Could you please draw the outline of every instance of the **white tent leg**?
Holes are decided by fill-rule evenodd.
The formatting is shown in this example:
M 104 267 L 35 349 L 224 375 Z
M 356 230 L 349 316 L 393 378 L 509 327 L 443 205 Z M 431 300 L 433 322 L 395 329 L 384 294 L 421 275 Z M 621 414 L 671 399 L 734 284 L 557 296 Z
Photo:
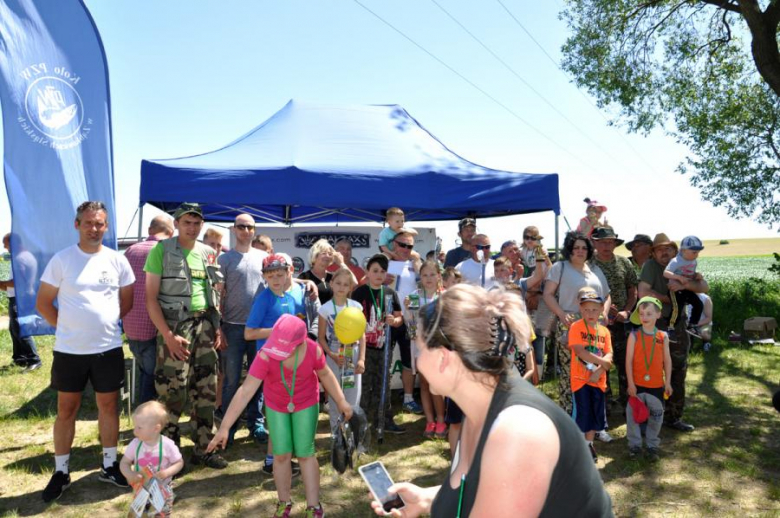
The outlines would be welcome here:
M 143 237 L 142 235 L 143 223 L 143 211 L 144 207 L 142 204 L 139 208 L 138 224 L 138 228 L 137 241 L 138 242 L 142 241 Z

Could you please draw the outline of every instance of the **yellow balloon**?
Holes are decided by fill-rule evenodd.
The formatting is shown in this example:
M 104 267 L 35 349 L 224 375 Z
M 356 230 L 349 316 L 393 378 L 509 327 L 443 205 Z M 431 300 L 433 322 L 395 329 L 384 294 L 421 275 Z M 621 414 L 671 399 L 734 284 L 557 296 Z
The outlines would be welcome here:
M 366 326 L 366 319 L 363 313 L 360 309 L 353 307 L 348 307 L 338 313 L 334 323 L 334 331 L 339 341 L 344 344 L 350 344 L 359 340 L 365 332 Z

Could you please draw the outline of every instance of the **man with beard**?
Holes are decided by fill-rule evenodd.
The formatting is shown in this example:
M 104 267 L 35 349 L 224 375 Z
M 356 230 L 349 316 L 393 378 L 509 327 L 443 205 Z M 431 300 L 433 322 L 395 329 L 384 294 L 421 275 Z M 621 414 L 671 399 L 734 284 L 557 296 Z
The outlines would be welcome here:
M 678 251 L 677 245 L 661 232 L 653 240 L 651 258 L 644 263 L 639 280 L 638 297 L 652 296 L 660 300 L 663 305 L 662 317 L 658 322 L 659 329 L 667 328 L 672 310 L 671 293 L 684 288 L 679 282 L 663 278 L 663 271 Z M 687 363 L 690 346 L 690 338 L 686 331 L 687 319 L 684 314 L 675 324 L 676 341 L 670 341 L 670 350 L 672 361 L 671 385 L 674 392 L 666 403 L 666 410 L 664 414 L 664 425 L 679 431 L 690 432 L 695 428 L 682 420 L 685 403 L 685 380 L 687 373 Z M 704 293 L 709 289 L 705 280 L 690 282 L 686 288 L 692 291 Z

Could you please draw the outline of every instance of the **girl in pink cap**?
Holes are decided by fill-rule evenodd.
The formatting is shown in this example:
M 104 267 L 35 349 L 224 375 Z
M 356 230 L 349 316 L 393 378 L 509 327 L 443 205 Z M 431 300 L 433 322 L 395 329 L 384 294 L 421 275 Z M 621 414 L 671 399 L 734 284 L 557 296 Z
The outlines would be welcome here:
M 591 200 L 590 198 L 585 198 L 584 201 L 587 205 L 586 210 L 586 216 L 580 220 L 576 231 L 588 237 L 599 227 L 607 226 L 607 222 L 606 217 L 602 223 L 600 220 L 602 214 L 607 211 L 607 207 L 595 200 Z
M 307 337 L 307 329 L 304 320 L 289 314 L 283 314 L 274 325 L 268 339 L 253 361 L 245 381 L 236 393 L 214 438 L 208 446 L 207 451 L 214 451 L 218 446 L 225 447 L 230 429 L 262 383 L 265 401 L 267 423 L 274 446 L 274 478 L 279 499 L 275 516 L 288 517 L 292 511 L 291 490 L 291 459 L 293 454 L 299 459 L 307 502 L 306 517 L 323 517 L 324 512 L 319 500 L 319 465 L 315 456 L 315 436 L 319 407 L 319 381 L 336 402 L 339 410 L 348 421 L 352 414 L 352 408 L 347 402 L 335 376 L 326 363 L 325 356 L 317 343 Z

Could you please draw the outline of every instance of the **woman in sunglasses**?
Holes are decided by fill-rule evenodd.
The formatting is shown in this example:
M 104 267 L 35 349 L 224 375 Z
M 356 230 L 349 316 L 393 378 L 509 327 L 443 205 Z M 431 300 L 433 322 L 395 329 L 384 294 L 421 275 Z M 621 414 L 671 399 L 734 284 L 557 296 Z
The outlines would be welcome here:
M 517 344 L 527 342 L 530 330 L 521 299 L 517 294 L 500 290 L 488 292 L 476 286 L 457 285 L 442 293 L 437 300 L 421 309 L 416 344 L 419 350 L 418 368 L 429 381 L 431 392 L 452 398 L 463 409 L 465 417 L 449 475 L 439 487 L 424 488 L 408 483 L 396 483 L 389 489 L 403 497 L 405 508 L 392 511 L 391 516 L 413 517 L 429 513 L 432 517 L 479 516 L 612 516 L 611 502 L 576 424 L 549 399 L 520 377 L 507 357 Z M 373 501 L 372 506 L 378 515 L 384 514 L 380 504 Z

